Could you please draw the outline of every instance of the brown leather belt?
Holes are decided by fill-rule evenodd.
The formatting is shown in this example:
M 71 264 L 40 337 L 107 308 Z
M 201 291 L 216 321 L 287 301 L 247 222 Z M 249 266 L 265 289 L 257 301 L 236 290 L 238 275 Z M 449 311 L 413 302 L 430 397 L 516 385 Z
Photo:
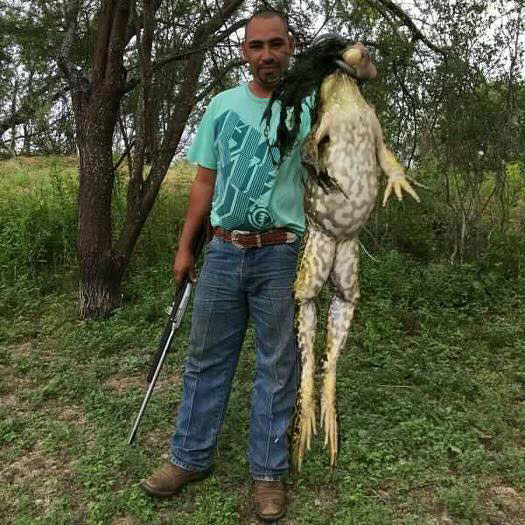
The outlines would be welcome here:
M 229 231 L 218 227 L 214 227 L 213 230 L 214 235 L 221 238 L 239 248 L 261 247 L 267 245 L 289 243 L 294 242 L 297 238 L 296 234 L 282 229 L 275 229 L 264 232 L 245 232 L 237 230 Z

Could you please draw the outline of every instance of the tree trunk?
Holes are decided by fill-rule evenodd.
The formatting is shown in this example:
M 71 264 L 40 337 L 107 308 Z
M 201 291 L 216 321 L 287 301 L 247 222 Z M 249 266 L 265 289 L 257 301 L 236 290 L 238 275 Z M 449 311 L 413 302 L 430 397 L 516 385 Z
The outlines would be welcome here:
M 28 124 L 23 124 L 23 149 L 24 155 L 28 156 L 31 155 L 31 136 L 29 126 Z
M 77 242 L 79 269 L 79 310 L 81 317 L 106 315 L 119 303 L 121 274 L 118 263 L 113 256 L 112 244 L 111 202 L 113 182 L 113 170 L 111 152 L 105 143 L 89 140 L 79 145 L 80 157 L 80 181 L 78 205 L 78 233 Z
M 78 229 L 77 244 L 79 267 L 79 312 L 81 317 L 106 315 L 120 303 L 120 286 L 123 270 L 121 262 L 114 255 L 112 249 L 112 209 L 111 204 L 114 176 L 112 153 L 112 138 L 118 108 L 110 99 L 104 103 L 95 95 L 86 106 L 81 106 L 79 117 L 82 121 L 82 125 L 76 127 L 83 130 L 77 138 L 80 160 L 80 180 L 78 202 Z
M 15 116 L 16 112 L 17 100 L 18 96 L 19 80 L 18 76 L 15 76 L 11 104 L 11 114 Z M 16 125 L 13 120 L 11 130 L 11 135 L 10 148 L 12 156 L 16 156 Z
M 125 267 L 112 251 L 112 195 L 114 176 L 112 153 L 113 135 L 124 90 L 126 74 L 123 64 L 123 52 L 129 9 L 128 2 L 114 0 L 106 3 L 100 23 L 99 41 L 90 85 L 79 83 L 71 94 L 76 123 L 80 178 L 78 200 L 78 223 L 77 248 L 79 267 L 79 313 L 82 318 L 107 315 L 119 304 L 122 275 Z

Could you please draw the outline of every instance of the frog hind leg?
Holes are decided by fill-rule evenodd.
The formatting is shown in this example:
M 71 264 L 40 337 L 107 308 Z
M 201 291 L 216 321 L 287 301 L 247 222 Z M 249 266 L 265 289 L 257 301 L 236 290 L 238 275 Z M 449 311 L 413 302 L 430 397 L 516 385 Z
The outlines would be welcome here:
M 332 299 L 328 313 L 326 343 L 326 352 L 323 364 L 321 398 L 321 426 L 324 430 L 324 445 L 328 446 L 331 466 L 335 465 L 338 451 L 338 432 L 336 402 L 336 366 L 338 357 L 345 344 L 356 304 L 359 298 L 359 247 L 357 237 L 341 241 L 337 244 L 333 268 L 330 277 L 336 292 Z
M 331 271 L 336 244 L 335 240 L 311 226 L 308 231 L 308 235 L 294 287 L 295 298 L 298 308 L 296 323 L 298 346 L 301 362 L 301 372 L 300 385 L 297 398 L 293 428 L 292 449 L 292 460 L 296 470 L 300 471 L 305 451 L 310 449 L 312 436 L 316 433 L 314 384 L 315 362 L 314 345 L 317 321 L 315 300 Z

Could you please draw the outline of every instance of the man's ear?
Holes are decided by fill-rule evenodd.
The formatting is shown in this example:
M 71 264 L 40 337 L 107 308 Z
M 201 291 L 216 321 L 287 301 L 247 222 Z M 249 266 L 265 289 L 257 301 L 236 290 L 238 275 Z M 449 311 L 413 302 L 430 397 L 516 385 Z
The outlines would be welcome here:
M 246 42 L 244 39 L 241 43 L 240 47 L 241 57 L 243 61 L 243 63 L 247 63 L 248 61 L 246 57 Z
M 288 37 L 289 43 L 291 49 L 291 53 L 292 55 L 295 51 L 296 47 L 296 41 L 294 36 L 292 33 L 288 33 Z

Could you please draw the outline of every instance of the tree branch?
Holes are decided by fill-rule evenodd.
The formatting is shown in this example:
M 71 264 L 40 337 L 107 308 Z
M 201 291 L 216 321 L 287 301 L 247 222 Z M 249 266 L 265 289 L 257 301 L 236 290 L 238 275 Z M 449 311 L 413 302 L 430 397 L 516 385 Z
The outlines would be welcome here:
M 409 29 L 412 34 L 414 44 L 417 40 L 421 40 L 424 44 L 435 52 L 442 55 L 446 59 L 448 55 L 447 51 L 433 43 L 419 30 L 411 18 L 406 12 L 393 2 L 390 0 L 366 0 L 367 3 L 378 11 L 385 17 L 382 7 L 386 8 L 389 12 L 402 22 L 405 27 Z
M 183 61 L 188 59 L 192 56 L 199 53 L 205 52 L 216 45 L 229 36 L 235 31 L 244 26 L 248 19 L 241 19 L 233 24 L 228 28 L 223 31 L 216 36 L 213 41 L 207 42 L 203 45 L 199 47 L 195 47 L 193 44 L 182 50 L 177 50 L 167 54 L 156 61 L 152 64 L 152 71 L 154 72 L 172 62 L 177 61 Z M 126 85 L 126 92 L 128 92 L 135 88 L 140 82 L 140 78 L 131 78 Z M 236 0 L 241 2 L 244 0 Z
M 76 33 L 80 3 L 80 0 L 70 0 L 66 7 L 65 20 L 66 30 L 61 50 L 57 61 L 60 69 L 66 79 L 71 83 L 73 82 L 72 67 L 71 69 L 70 57 L 71 49 L 73 45 Z
M 229 71 L 244 64 L 244 60 L 240 59 L 229 61 L 216 77 L 213 83 L 211 84 L 205 89 L 196 95 L 195 102 L 197 103 L 201 101 L 209 95 L 220 83 L 224 78 Z
M 36 113 L 41 106 L 39 103 L 36 108 L 29 99 L 34 100 L 41 100 L 41 96 L 43 98 L 48 91 L 44 90 L 39 93 L 33 93 L 31 97 L 27 97 L 22 103 L 20 109 L 4 119 L 0 120 L 0 136 L 8 130 L 15 126 L 27 123 Z M 48 101 L 53 102 L 59 99 L 67 93 L 70 89 L 64 89 L 55 93 Z
M 128 204 L 136 208 L 140 205 L 140 194 L 143 181 L 143 176 L 146 152 L 148 151 L 151 156 L 153 122 L 151 93 L 152 75 L 151 62 L 154 26 L 153 0 L 143 0 L 142 23 L 139 23 L 136 7 L 136 0 L 131 0 L 132 9 L 136 22 L 136 35 L 141 77 L 140 91 L 136 114 L 136 144 L 133 157 L 133 169 L 131 173 L 128 188 Z M 141 35 L 141 27 L 143 30 Z
M 129 156 L 131 150 L 135 143 L 135 141 L 133 140 L 125 146 L 125 150 L 120 157 L 113 167 L 113 172 L 115 173 L 118 169 L 124 160 L 125 159 Z
M 137 27 L 141 29 L 143 28 L 144 16 L 143 18 L 142 13 L 136 14 L 138 13 L 134 12 L 128 24 L 125 40 L 126 44 L 136 35 Z M 154 0 L 152 8 L 152 12 L 153 16 L 154 16 L 160 7 L 163 0 Z
M 226 0 L 218 13 L 207 21 L 199 24 L 195 30 L 191 49 L 201 51 L 192 53 L 186 62 L 181 76 L 183 80 L 174 103 L 176 109 L 173 113 L 169 123 L 167 131 L 158 153 L 153 160 L 150 172 L 142 187 L 141 196 L 141 205 L 135 210 L 130 209 L 129 202 L 124 227 L 115 244 L 115 252 L 125 258 L 129 257 L 141 231 L 142 226 L 152 207 L 173 156 L 176 150 L 190 114 L 195 104 L 197 83 L 202 70 L 206 51 L 210 45 L 206 45 L 211 35 L 218 31 L 225 22 L 237 9 L 243 2 L 243 0 Z

